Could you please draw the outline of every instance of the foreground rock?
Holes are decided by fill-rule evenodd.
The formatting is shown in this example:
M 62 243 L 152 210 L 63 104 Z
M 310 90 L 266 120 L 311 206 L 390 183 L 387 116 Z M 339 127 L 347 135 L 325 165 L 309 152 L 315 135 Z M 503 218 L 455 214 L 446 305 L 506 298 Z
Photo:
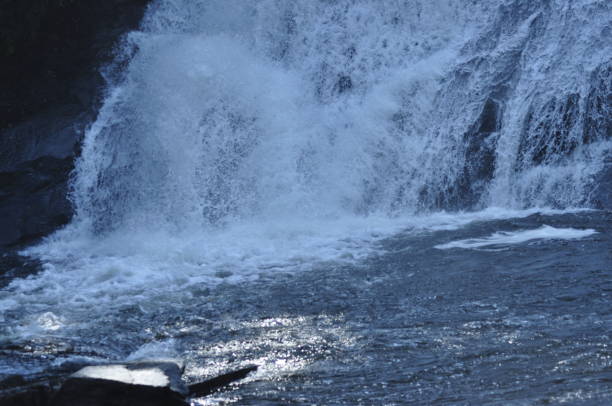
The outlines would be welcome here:
M 229 385 L 245 377 L 251 372 L 257 370 L 257 366 L 250 366 L 229 372 L 201 382 L 186 386 L 182 379 L 185 364 L 179 360 L 155 360 L 93 366 L 87 366 L 67 377 L 61 375 L 54 378 L 44 377 L 29 379 L 17 375 L 6 378 L 0 382 L 0 405 L 5 406 L 163 406 L 188 406 L 187 399 L 206 396 L 212 393 L 224 390 Z
M 52 406 L 77 406 L 81 405 L 96 406 L 156 406 L 186 406 L 185 398 L 188 394 L 188 389 L 182 381 L 181 377 L 184 367 L 183 363 L 176 361 L 152 361 L 121 364 L 85 367 L 74 374 L 63 384 L 60 390 L 54 397 L 51 403 Z
M 0 381 L 0 405 L 5 406 L 48 406 L 54 391 L 59 386 L 59 382 L 52 380 L 28 380 L 23 377 L 18 375 L 14 375 Z

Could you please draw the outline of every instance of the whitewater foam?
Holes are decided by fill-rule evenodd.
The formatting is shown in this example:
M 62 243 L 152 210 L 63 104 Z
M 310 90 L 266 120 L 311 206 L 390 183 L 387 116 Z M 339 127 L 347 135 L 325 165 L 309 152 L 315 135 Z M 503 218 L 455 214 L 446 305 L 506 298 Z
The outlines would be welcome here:
M 558 228 L 545 225 L 537 229 L 513 231 L 503 231 L 497 232 L 487 237 L 479 238 L 474 238 L 454 241 L 444 244 L 436 245 L 435 248 L 440 249 L 450 249 L 454 248 L 471 249 L 475 249 L 487 247 L 494 247 L 498 248 L 506 246 L 520 244 L 531 241 L 538 240 L 572 240 L 585 238 L 598 233 L 592 229 Z
M 383 252 L 379 242 L 399 232 L 416 233 L 426 231 L 455 230 L 473 222 L 525 217 L 535 214 L 561 214 L 575 211 L 533 209 L 520 211 L 491 208 L 481 212 L 469 213 L 439 213 L 426 216 L 408 216 L 391 218 L 387 215 L 305 222 L 299 219 L 265 223 L 242 223 L 207 233 L 175 235 L 164 233 L 152 234 L 110 235 L 105 238 L 68 238 L 62 234 L 78 231 L 70 227 L 51 237 L 43 244 L 26 250 L 24 254 L 41 258 L 45 265 L 42 273 L 25 279 L 15 279 L 0 295 L 0 309 L 4 314 L 20 319 L 5 334 L 22 337 L 46 333 L 60 334 L 64 329 L 79 328 L 80 323 L 90 320 L 93 311 L 98 317 L 114 313 L 127 306 L 136 306 L 145 314 L 164 308 L 185 306 L 205 288 L 225 283 L 241 283 L 288 272 L 292 273 L 318 268 L 323 269 L 351 264 L 358 265 L 366 258 Z

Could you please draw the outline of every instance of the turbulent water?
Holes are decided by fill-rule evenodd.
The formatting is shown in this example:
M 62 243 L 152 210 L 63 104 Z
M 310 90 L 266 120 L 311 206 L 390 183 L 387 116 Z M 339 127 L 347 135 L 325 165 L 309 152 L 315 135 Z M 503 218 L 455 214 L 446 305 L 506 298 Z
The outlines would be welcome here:
M 342 354 L 346 352 L 378 367 L 393 362 L 370 351 L 356 336 L 375 341 L 360 311 L 395 320 L 399 301 L 384 309 L 385 297 L 363 293 L 385 279 L 404 287 L 407 318 L 423 337 L 395 343 L 408 351 L 419 350 L 432 354 L 430 374 L 438 368 L 430 340 L 444 346 L 461 345 L 438 323 L 419 325 L 418 317 L 432 318 L 410 281 L 415 272 L 384 271 L 401 258 L 421 270 L 417 278 L 428 293 L 446 269 L 429 261 L 429 255 L 446 257 L 459 248 L 458 272 L 511 258 L 506 252 L 524 253 L 535 242 L 545 256 L 589 241 L 590 258 L 578 250 L 570 260 L 609 282 L 610 218 L 603 212 L 584 211 L 601 205 L 601 176 L 610 171 L 612 143 L 612 5 L 606 0 L 427 0 L 253 0 L 157 0 L 151 4 L 139 31 L 130 34 L 119 49 L 115 63 L 105 69 L 109 84 L 105 103 L 85 137 L 72 182 L 71 196 L 76 213 L 73 223 L 23 254 L 39 259 L 44 267 L 36 276 L 15 280 L 0 293 L 2 340 L 33 349 L 36 357 L 10 354 L 0 372 L 37 371 L 76 357 L 123 359 L 166 350 L 199 360 L 206 345 L 233 345 L 239 361 L 255 359 L 266 365 L 263 381 L 336 362 L 337 375 L 326 378 L 331 386 L 342 385 L 345 396 L 316 387 L 290 398 L 292 402 L 364 404 L 344 380 L 362 376 Z M 488 317 L 459 326 L 456 334 L 484 329 L 483 344 L 501 331 L 555 328 L 541 321 L 550 313 L 527 314 L 510 310 L 509 290 L 484 302 L 462 296 L 447 281 L 434 296 L 455 297 L 455 305 Z M 272 303 L 283 301 L 284 290 L 304 308 L 288 306 L 271 320 L 282 334 L 253 338 L 271 316 L 264 298 L 249 292 L 250 288 L 268 292 Z M 599 312 L 589 313 L 592 323 L 609 323 L 592 345 L 603 345 L 610 322 L 610 300 L 602 293 Z M 597 382 L 580 392 L 571 391 L 569 401 L 610 398 Z M 357 288 L 353 312 L 330 297 L 346 298 L 345 286 Z M 306 281 L 319 290 L 322 302 L 295 293 Z M 420 394 L 403 400 L 436 401 L 426 381 Z M 599 366 L 609 373 L 611 353 L 604 345 Z M 389 382 L 389 402 L 402 402 L 396 384 Z M 205 326 L 239 332 L 234 340 Z M 456 394 L 439 402 L 476 401 Z M 283 401 L 282 392 L 271 390 L 269 402 Z M 529 403 L 538 397 L 522 397 L 495 397 Z M 333 279 L 327 287 L 307 275 Z M 380 309 L 364 307 L 364 301 L 381 302 Z M 404 241 L 405 248 L 393 251 L 395 238 Z M 264 344 L 281 339 L 265 356 Z M 442 371 L 440 378 L 450 382 L 455 375 Z M 507 227 L 526 218 L 524 228 Z M 194 379 L 208 371 L 190 371 Z M 466 369 L 457 365 L 457 380 Z

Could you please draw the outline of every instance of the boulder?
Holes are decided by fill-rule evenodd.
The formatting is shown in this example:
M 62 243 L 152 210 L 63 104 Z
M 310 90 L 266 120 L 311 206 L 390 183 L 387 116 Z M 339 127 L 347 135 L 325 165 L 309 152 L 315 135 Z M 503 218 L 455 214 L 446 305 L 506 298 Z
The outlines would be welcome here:
M 51 401 L 51 406 L 171 406 L 187 406 L 186 399 L 189 391 L 181 379 L 184 366 L 180 361 L 167 360 L 169 361 L 142 361 L 130 363 L 93 366 L 84 367 L 69 377 Z
M 36 391 L 32 391 L 28 395 L 38 403 L 28 403 L 29 398 L 23 403 L 14 403 L 15 405 L 40 406 L 46 405 L 57 406 L 187 406 L 187 397 L 202 397 L 221 390 L 236 381 L 244 378 L 251 372 L 256 370 L 258 366 L 249 366 L 220 375 L 205 381 L 186 386 L 181 377 L 184 370 L 184 362 L 175 360 L 154 360 L 91 366 L 86 366 L 70 376 L 63 384 L 58 392 L 51 399 L 49 403 L 39 402 L 37 395 L 43 397 L 48 393 L 40 394 Z

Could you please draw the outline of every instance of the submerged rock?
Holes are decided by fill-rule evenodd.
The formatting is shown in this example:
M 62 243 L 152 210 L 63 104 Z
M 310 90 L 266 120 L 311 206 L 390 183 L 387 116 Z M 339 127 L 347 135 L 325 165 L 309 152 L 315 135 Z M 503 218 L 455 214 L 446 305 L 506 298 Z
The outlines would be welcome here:
M 189 393 L 191 397 L 202 397 L 211 394 L 236 381 L 244 378 L 251 372 L 255 372 L 258 368 L 255 364 L 244 368 L 227 373 L 205 381 L 190 385 L 189 388 Z

